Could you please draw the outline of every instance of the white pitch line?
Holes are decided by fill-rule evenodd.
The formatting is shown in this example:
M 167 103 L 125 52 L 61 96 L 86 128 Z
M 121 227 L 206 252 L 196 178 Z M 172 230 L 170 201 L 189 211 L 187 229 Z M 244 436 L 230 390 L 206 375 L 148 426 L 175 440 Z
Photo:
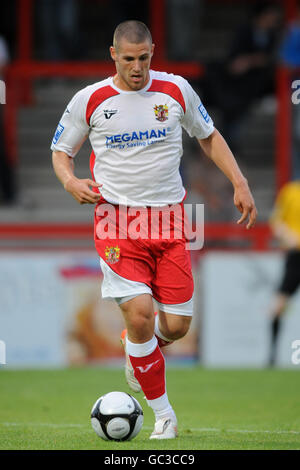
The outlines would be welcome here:
M 268 430 L 252 430 L 232 429 L 226 429 L 206 428 L 200 428 L 202 429 L 196 428 L 191 428 L 191 431 L 199 432 L 214 432 L 243 433 L 257 433 L 278 434 L 300 434 L 300 431 L 279 430 L 272 430 L 274 431 Z
M 79 428 L 84 427 L 87 425 L 79 424 L 70 424 L 64 423 L 60 424 L 54 423 L 43 423 L 27 422 L 23 423 L 9 422 L 2 422 L 0 425 L 8 427 L 32 426 L 42 427 L 59 428 Z
M 222 433 L 220 432 L 229 433 L 253 433 L 276 434 L 291 434 L 300 435 L 300 431 L 286 430 L 258 430 L 236 429 L 232 429 L 210 428 L 187 428 L 192 432 L 198 432 L 202 433 L 209 432 L 215 432 Z M 28 422 L 24 423 L 8 422 L 0 422 L 0 426 L 10 427 L 31 426 L 55 428 L 81 428 L 88 427 L 88 424 L 62 423 L 61 424 L 55 423 L 42 423 Z M 146 430 L 151 430 L 153 427 L 147 426 L 142 427 Z M 187 430 L 183 430 L 183 432 Z
M 220 432 L 229 433 L 258 433 L 277 434 L 293 434 L 300 435 L 300 431 L 278 430 L 270 431 L 272 430 L 252 430 L 232 429 L 210 428 L 187 428 L 192 432 L 199 432 L 203 433 L 208 432 L 217 432 L 222 433 Z M 144 427 L 144 429 L 153 429 L 149 427 L 148 427 Z M 185 431 L 184 429 L 183 432 Z

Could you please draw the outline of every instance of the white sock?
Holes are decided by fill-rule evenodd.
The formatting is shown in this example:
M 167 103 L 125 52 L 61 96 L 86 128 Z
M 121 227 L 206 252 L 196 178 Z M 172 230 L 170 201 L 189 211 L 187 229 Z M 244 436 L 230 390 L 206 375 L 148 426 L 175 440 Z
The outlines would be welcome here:
M 157 339 L 153 334 L 153 337 L 148 341 L 144 343 L 134 343 L 129 340 L 127 336 L 126 337 L 126 353 L 134 357 L 144 357 L 149 355 L 156 349 L 158 342 L 157 343 Z
M 161 332 L 159 328 L 159 316 L 157 313 L 155 316 L 154 332 L 156 336 L 167 342 L 173 342 L 173 341 L 165 337 Z
M 168 417 L 172 417 L 172 418 L 177 424 L 177 421 L 175 413 L 170 403 L 166 392 L 163 395 L 155 399 L 151 400 L 147 400 L 149 406 L 153 409 L 155 416 L 156 421 L 162 418 Z

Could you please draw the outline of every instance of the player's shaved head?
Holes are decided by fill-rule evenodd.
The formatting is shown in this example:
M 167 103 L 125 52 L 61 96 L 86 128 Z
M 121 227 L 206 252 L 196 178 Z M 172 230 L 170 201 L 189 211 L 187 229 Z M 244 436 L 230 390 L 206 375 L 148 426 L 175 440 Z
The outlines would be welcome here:
M 125 21 L 119 24 L 115 30 L 113 38 L 113 45 L 117 50 L 119 46 L 122 39 L 126 39 L 129 42 L 133 44 L 140 44 L 147 41 L 152 45 L 152 37 L 150 32 L 147 26 L 142 22 L 135 20 L 128 20 L 130 21 Z

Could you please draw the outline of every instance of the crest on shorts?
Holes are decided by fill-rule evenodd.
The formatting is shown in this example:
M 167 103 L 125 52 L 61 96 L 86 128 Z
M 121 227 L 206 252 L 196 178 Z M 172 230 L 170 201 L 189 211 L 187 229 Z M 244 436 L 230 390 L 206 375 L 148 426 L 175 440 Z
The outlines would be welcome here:
M 155 105 L 154 110 L 156 118 L 157 121 L 163 122 L 167 120 L 168 118 L 168 106 L 166 105 Z
M 107 262 L 111 264 L 114 264 L 118 262 L 120 258 L 120 249 L 117 245 L 116 247 L 106 247 L 105 252 L 105 257 Z

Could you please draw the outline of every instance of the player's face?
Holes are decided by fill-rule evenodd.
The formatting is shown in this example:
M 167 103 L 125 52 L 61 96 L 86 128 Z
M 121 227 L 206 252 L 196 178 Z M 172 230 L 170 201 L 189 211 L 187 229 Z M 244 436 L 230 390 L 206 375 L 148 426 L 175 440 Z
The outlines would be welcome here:
M 114 78 L 115 84 L 121 89 L 128 91 L 136 91 L 141 89 L 146 85 L 149 80 L 149 72 L 151 60 L 155 46 L 148 41 L 138 44 L 131 43 L 124 39 L 123 38 L 117 48 L 111 47 L 110 50 L 112 58 L 115 62 L 117 74 Z

